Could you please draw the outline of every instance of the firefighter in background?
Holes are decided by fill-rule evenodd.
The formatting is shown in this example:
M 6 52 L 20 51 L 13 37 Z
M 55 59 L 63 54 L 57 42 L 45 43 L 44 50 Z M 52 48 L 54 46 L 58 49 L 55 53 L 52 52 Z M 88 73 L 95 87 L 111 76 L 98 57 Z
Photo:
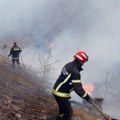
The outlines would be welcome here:
M 86 53 L 84 51 L 80 51 L 78 52 L 74 55 L 74 59 L 73 61 L 68 63 L 63 67 L 60 75 L 55 83 L 53 88 L 52 93 L 54 96 L 59 108 L 58 114 L 56 120 L 71 120 L 73 112 L 69 99 L 71 98 L 70 93 L 74 90 L 80 97 L 84 99 L 88 102 L 91 103 L 93 101 L 91 97 L 86 93 L 82 86 L 81 79 L 80 71 L 84 70 L 82 68 L 82 66 L 83 64 L 88 61 L 88 57 Z
M 15 41 L 13 44 L 13 47 L 12 47 L 8 56 L 8 57 L 11 56 L 12 56 L 12 65 L 14 68 L 15 64 L 16 62 L 17 64 L 20 69 L 20 64 L 19 55 L 21 52 L 21 48 L 17 46 L 17 43 Z

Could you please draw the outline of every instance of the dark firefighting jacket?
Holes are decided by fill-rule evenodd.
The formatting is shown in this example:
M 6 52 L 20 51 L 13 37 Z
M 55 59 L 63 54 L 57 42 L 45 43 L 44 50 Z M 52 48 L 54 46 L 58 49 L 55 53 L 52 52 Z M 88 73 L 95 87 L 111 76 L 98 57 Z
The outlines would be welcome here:
M 12 55 L 12 59 L 19 59 L 19 55 L 21 52 L 21 51 L 20 47 L 16 46 L 13 46 L 10 51 L 9 57 L 10 56 Z
M 52 91 L 53 95 L 60 97 L 66 98 L 70 99 L 68 98 L 71 98 L 70 94 L 73 90 L 81 97 L 85 99 L 89 99 L 90 96 L 85 92 L 82 86 L 81 79 L 80 71 L 84 70 L 82 69 L 82 65 L 75 59 L 74 61 L 68 63 L 63 67 L 60 75 L 55 83 Z

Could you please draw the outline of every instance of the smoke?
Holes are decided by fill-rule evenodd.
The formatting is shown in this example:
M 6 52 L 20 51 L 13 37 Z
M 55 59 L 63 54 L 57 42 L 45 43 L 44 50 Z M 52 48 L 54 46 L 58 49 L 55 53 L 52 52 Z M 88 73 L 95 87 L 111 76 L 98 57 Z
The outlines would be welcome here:
M 61 71 L 61 67 L 66 63 L 73 60 L 73 56 L 76 52 L 80 50 L 84 50 L 88 54 L 89 58 L 89 62 L 85 63 L 83 67 L 84 71 L 81 72 L 82 78 L 83 83 L 94 83 L 94 82 L 98 83 L 105 82 L 107 73 L 113 74 L 113 71 L 116 71 L 115 76 L 119 74 L 114 66 L 118 66 L 120 62 L 119 50 L 120 46 L 120 41 L 119 43 L 120 36 L 119 32 L 120 28 L 120 15 L 119 17 L 120 9 L 120 1 L 118 0 L 76 0 L 34 0 L 25 0 L 27 1 L 21 0 L 22 1 L 14 0 L 0 0 L 0 37 L 6 39 L 10 37 L 19 36 L 29 35 L 31 36 L 35 46 L 27 48 L 23 52 L 25 62 L 37 67 L 39 63 L 37 62 L 38 56 L 33 58 L 35 59 L 34 64 L 27 61 L 31 59 L 31 51 L 35 51 L 35 47 L 44 53 L 43 54 L 47 51 L 46 44 L 46 40 L 53 44 L 53 56 L 55 60 L 59 59 L 60 61 L 57 63 L 55 76 L 57 77 Z M 113 88 L 117 88 L 115 82 Z

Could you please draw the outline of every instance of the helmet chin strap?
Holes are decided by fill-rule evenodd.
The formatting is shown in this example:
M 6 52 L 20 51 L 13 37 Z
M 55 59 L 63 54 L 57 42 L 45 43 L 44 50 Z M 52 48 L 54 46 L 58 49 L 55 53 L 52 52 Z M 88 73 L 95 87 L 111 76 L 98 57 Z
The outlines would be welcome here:
M 73 61 L 76 67 L 81 71 L 83 69 L 81 68 L 83 64 L 82 65 L 78 59 L 74 59 L 74 61 Z

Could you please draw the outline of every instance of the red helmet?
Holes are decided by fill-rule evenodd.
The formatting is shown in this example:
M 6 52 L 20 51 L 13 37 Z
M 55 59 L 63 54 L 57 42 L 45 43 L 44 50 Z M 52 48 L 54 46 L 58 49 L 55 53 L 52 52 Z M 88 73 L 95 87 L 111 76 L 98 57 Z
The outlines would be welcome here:
M 88 57 L 86 53 L 84 51 L 81 51 L 77 52 L 74 56 L 74 58 L 78 59 L 80 62 L 82 64 L 88 61 Z

